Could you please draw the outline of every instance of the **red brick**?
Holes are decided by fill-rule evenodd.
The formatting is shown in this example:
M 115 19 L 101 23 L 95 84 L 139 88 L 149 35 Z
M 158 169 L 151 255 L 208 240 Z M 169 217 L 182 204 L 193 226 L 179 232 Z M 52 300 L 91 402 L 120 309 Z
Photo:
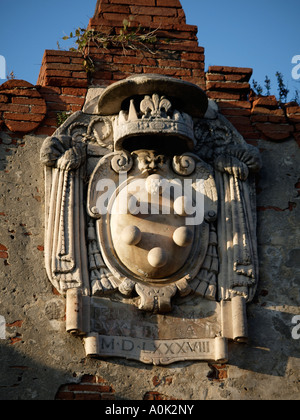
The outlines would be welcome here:
M 208 97 L 212 99 L 218 100 L 219 99 L 231 100 L 235 100 L 239 101 L 241 99 L 241 95 L 238 93 L 232 93 L 217 91 L 208 91 L 207 94 Z
M 101 7 L 101 14 L 105 13 L 105 12 L 126 14 L 129 15 L 130 13 L 130 11 L 129 4 L 123 4 L 125 5 L 117 4 L 102 4 Z
M 225 74 L 224 77 L 225 81 L 232 81 L 241 82 L 245 82 L 245 75 L 237 74 Z
M 13 104 L 1 104 L 0 102 L 0 111 L 12 112 L 21 113 L 28 113 L 30 109 L 29 110 L 29 106 Z
M 245 116 L 227 116 L 228 119 L 233 125 L 238 126 L 243 126 L 243 125 L 247 126 L 251 125 L 250 118 Z
M 228 108 L 232 109 L 241 108 L 250 110 L 251 106 L 250 102 L 248 101 L 220 101 L 218 104 L 219 108 L 223 109 L 224 108 Z
M 4 91 L 16 88 L 24 88 L 24 89 L 33 87 L 33 85 L 26 81 L 17 79 L 11 79 L 13 80 L 9 80 L 1 85 L 0 86 L 0 91 Z
M 179 9 L 183 9 L 182 8 L 181 4 L 179 0 L 156 0 L 157 6 L 162 7 L 175 7 Z
M 81 97 L 70 96 L 66 96 L 62 95 L 60 98 L 60 101 L 67 104 L 79 104 L 83 105 L 85 99 Z
M 210 90 L 248 90 L 251 88 L 250 87 L 249 83 L 244 83 L 224 82 L 208 81 L 207 84 L 207 89 Z
M 49 87 L 44 86 L 46 87 L 41 87 L 40 86 L 39 91 L 42 96 L 45 94 L 60 94 L 62 91 L 63 90 L 59 87 L 55 87 L 53 86 Z
M 54 94 L 44 94 L 44 99 L 48 102 L 46 103 L 53 102 L 59 102 L 60 100 L 60 95 Z
M 253 72 L 253 69 L 249 68 L 238 67 L 220 66 L 211 66 L 208 68 L 208 72 L 211 73 L 216 73 L 233 74 L 231 73 L 240 74 L 244 74 L 249 76 L 250 75 L 251 76 Z
M 135 57 L 119 56 L 115 56 L 113 59 L 114 63 L 121 64 L 133 64 L 138 65 L 155 66 L 156 64 L 156 60 L 154 59 L 149 59 L 141 57 Z
M 265 121 L 279 123 L 287 123 L 287 119 L 286 119 L 284 111 L 281 109 L 271 109 L 260 107 L 255 107 L 252 111 L 252 115 L 251 120 L 254 122 L 260 122 Z
M 288 106 L 290 107 L 286 107 L 286 110 L 287 114 L 300 114 L 300 106 Z
M 80 401 L 97 401 L 101 400 L 101 395 L 97 394 L 81 393 L 74 393 L 75 400 Z
M 2 94 L 1 96 L 0 94 L 0 103 L 7 103 L 8 101 L 8 97 L 7 96 Z
M 297 123 L 299 123 L 300 121 L 300 106 L 294 106 L 292 107 L 288 107 L 286 108 L 287 116 L 290 122 Z
M 62 94 L 74 96 L 81 96 L 85 97 L 87 91 L 86 89 L 78 88 L 62 88 Z
M 56 86 L 63 87 L 81 87 L 79 88 L 87 87 L 88 84 L 87 79 L 87 75 L 85 79 L 82 79 L 66 78 L 60 77 L 62 78 L 56 77 L 46 78 L 46 79 L 45 83 L 49 86 L 53 86 L 58 87 Z
M 15 132 L 28 133 L 35 130 L 38 126 L 39 125 L 35 122 L 25 122 L 15 121 L 11 121 L 7 120 L 9 121 L 5 121 L 5 124 L 10 131 Z
M 40 106 L 45 104 L 45 102 L 43 98 L 35 98 L 17 97 L 12 97 L 12 104 L 27 105 L 38 105 Z
M 9 112 L 5 112 L 3 115 L 5 123 L 7 123 L 8 120 L 17 121 L 25 121 L 36 122 L 40 122 L 43 120 L 44 116 L 39 115 L 30 113 L 26 114 L 15 113 Z
M 172 40 L 172 41 L 177 39 L 180 40 L 197 40 L 197 31 L 192 31 L 174 30 L 174 28 L 171 30 L 162 30 L 158 29 L 157 33 L 156 31 L 156 36 L 159 38 L 164 38 Z
M 284 140 L 290 137 L 291 137 L 293 130 L 294 132 L 294 127 L 290 125 L 286 124 L 263 123 L 262 123 L 256 123 L 255 126 L 258 130 L 262 132 L 265 136 L 273 140 Z
M 83 392 L 96 392 L 100 393 L 104 392 L 105 393 L 112 392 L 112 388 L 108 385 L 89 384 L 83 383 L 85 384 L 80 383 L 82 384 L 71 384 L 67 386 L 67 389 L 70 391 Z
M 136 5 L 134 6 L 130 6 L 131 13 L 135 15 L 159 16 L 162 17 L 176 17 L 177 15 L 177 10 L 174 8 L 154 7 L 145 7 Z
M 70 78 L 72 75 L 71 71 L 54 70 L 50 70 L 46 69 L 45 74 L 45 76 L 49 78 L 54 77 L 65 77 Z
M 25 89 L 17 88 L 11 88 L 13 89 L 8 89 L 3 92 L 7 95 L 8 95 L 24 97 L 37 98 L 41 97 L 40 96 L 37 90 L 33 88 L 31 89 L 23 88 Z
M 220 81 L 224 81 L 225 80 L 225 76 L 221 74 L 213 74 L 207 73 L 206 76 L 206 80 L 210 82 Z
M 181 56 L 181 57 L 183 60 L 196 61 L 203 61 L 204 59 L 204 49 L 203 47 L 199 47 L 198 46 L 197 51 L 191 52 L 183 52 Z
M 83 79 L 83 80 L 87 80 L 87 73 L 83 71 L 79 72 L 73 71 L 72 74 L 72 78 Z
M 158 49 L 163 50 L 169 50 L 171 53 L 176 52 L 182 52 L 183 54 L 188 52 L 189 51 L 194 52 L 197 48 L 197 41 L 191 41 L 185 40 L 181 42 L 168 43 L 160 42 L 156 44 Z
M 67 401 L 74 400 L 75 398 L 75 396 L 73 392 L 62 391 L 60 392 L 56 395 L 56 400 L 63 400 Z
M 83 69 L 83 68 L 82 64 L 71 64 L 55 63 L 54 63 L 47 64 L 46 69 L 47 70 L 59 70 L 76 71 L 82 71 Z
M 45 50 L 44 56 L 43 60 L 44 59 L 49 56 L 67 57 L 81 57 L 81 53 L 76 51 L 69 51 L 51 50 Z
M 46 111 L 47 113 L 47 109 L 46 105 L 41 105 L 43 106 L 31 106 L 31 113 L 36 114 L 43 114 L 45 117 Z
M 119 23 L 121 22 L 123 27 L 123 21 L 126 19 L 128 19 L 128 15 L 127 14 L 113 13 L 103 13 L 103 17 L 105 20 L 112 21 L 112 22 L 115 21 Z
M 259 107 L 278 108 L 279 104 L 275 96 L 268 96 L 266 97 L 260 97 L 253 101 L 253 107 L 259 106 Z
M 55 127 L 48 127 L 40 126 L 35 130 L 35 134 L 37 135 L 41 135 L 52 136 L 56 129 L 57 129 L 56 125 Z
M 147 6 L 155 6 L 155 0 L 135 0 L 133 3 L 134 5 Z M 113 4 L 127 4 L 130 2 L 127 0 L 110 0 L 110 3 Z
M 164 28 L 168 27 L 169 24 L 171 26 L 170 30 L 171 29 L 176 21 L 174 23 L 174 17 L 165 16 L 161 16 L 155 15 L 154 17 L 153 15 L 153 20 L 154 24 L 158 24 L 161 25 L 162 28 Z M 178 21 L 177 22 L 178 24 Z
M 191 76 L 191 70 L 187 69 L 164 68 L 154 67 L 144 67 L 143 69 L 144 73 L 147 73 L 160 74 L 172 77 L 183 78 Z
M 70 57 L 64 56 L 52 56 L 48 55 L 50 56 L 45 56 L 45 62 L 48 63 L 70 63 Z
M 224 107 L 226 108 L 221 108 L 221 113 L 226 116 L 249 116 L 250 118 L 250 109 L 240 108 L 228 108 Z

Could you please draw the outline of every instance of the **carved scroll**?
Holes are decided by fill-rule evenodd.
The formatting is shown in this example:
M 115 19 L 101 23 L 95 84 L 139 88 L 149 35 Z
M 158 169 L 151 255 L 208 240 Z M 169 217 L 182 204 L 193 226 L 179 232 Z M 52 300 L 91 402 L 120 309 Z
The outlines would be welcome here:
M 255 293 L 258 280 L 258 266 L 256 228 L 256 213 L 254 185 L 251 173 L 260 170 L 261 162 L 257 149 L 247 145 L 243 138 L 229 122 L 222 116 L 218 114 L 216 119 L 199 121 L 195 129 L 195 134 L 198 141 L 196 148 L 199 156 L 212 163 L 215 169 L 215 178 L 219 200 L 219 205 L 217 226 L 218 248 L 220 259 L 220 264 L 218 276 L 218 299 L 223 300 L 228 300 L 237 295 L 245 297 L 247 301 L 251 301 Z
M 168 365 L 177 361 L 196 360 L 201 360 L 212 361 L 218 363 L 226 363 L 228 360 L 228 348 L 227 339 L 223 337 L 217 337 L 213 339 L 187 339 L 165 340 L 154 340 L 143 338 L 137 338 L 117 336 L 105 336 L 93 333 L 89 335 L 85 338 L 85 350 L 88 357 L 123 357 L 132 360 L 140 361 L 146 364 L 161 365 Z
M 88 296 L 84 296 L 82 290 L 78 288 L 68 289 L 66 295 L 66 331 L 73 335 L 85 335 L 90 332 L 90 301 Z
M 47 274 L 54 286 L 59 292 L 64 293 L 70 288 L 82 287 L 88 290 L 87 255 L 85 241 L 85 218 L 82 204 L 83 196 L 83 186 L 84 172 L 81 166 L 85 159 L 85 153 L 81 145 L 73 145 L 72 140 L 68 135 L 46 139 L 41 151 L 41 159 L 45 163 L 46 193 L 46 223 L 45 246 L 45 258 Z
M 252 300 L 256 289 L 258 272 L 256 236 L 256 224 L 253 218 L 252 206 L 250 202 L 250 194 L 249 185 L 245 178 L 245 173 L 242 172 L 243 167 L 239 175 L 229 173 L 225 168 L 222 172 L 216 170 L 216 181 L 220 199 L 220 211 L 219 209 L 220 222 L 218 225 L 218 234 L 220 246 L 220 250 L 222 254 L 222 265 L 220 266 L 219 281 L 219 292 L 221 299 L 227 299 L 239 294 L 246 297 L 248 300 Z

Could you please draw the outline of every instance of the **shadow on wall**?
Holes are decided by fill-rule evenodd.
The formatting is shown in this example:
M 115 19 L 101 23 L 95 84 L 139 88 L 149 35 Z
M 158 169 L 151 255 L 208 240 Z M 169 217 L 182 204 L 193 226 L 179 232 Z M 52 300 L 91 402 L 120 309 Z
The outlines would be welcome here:
M 213 381 L 209 376 L 204 368 L 209 364 L 200 362 L 188 362 L 178 363 L 162 368 L 145 365 L 141 363 L 113 358 L 104 361 L 98 360 L 80 359 L 55 366 L 51 360 L 47 366 L 47 354 L 39 355 L 41 361 L 35 360 L 29 355 L 21 352 L 17 347 L 19 343 L 12 345 L 10 339 L 0 339 L 0 400 L 29 400 L 80 399 L 125 400 L 122 391 L 123 387 L 127 387 L 129 383 L 133 384 L 139 378 L 143 378 L 142 387 L 148 388 L 154 373 L 168 377 L 176 376 L 176 386 L 169 390 L 171 394 L 178 387 L 186 386 L 190 374 L 199 381 L 199 385 L 206 387 Z M 298 326 L 291 324 L 295 313 L 278 311 L 265 307 L 258 307 L 252 303 L 248 308 L 250 340 L 248 344 L 230 344 L 230 360 L 228 366 L 228 376 L 221 381 L 225 384 L 236 377 L 242 377 L 243 384 L 247 386 L 263 379 L 263 377 L 254 377 L 255 373 L 265 375 L 264 380 L 269 381 L 268 376 L 283 378 L 282 385 L 282 395 L 285 395 L 284 387 L 287 382 L 300 380 L 297 374 L 300 362 L 299 341 L 292 338 L 292 329 Z M 117 379 L 118 384 L 111 383 L 105 373 L 111 376 L 112 371 L 115 378 L 122 378 L 126 372 L 128 384 L 122 384 L 122 380 Z M 65 339 L 72 345 L 73 339 L 75 347 L 81 345 L 79 338 L 69 337 Z M 184 400 L 191 390 L 186 388 L 187 395 L 181 395 Z M 227 384 L 232 388 L 232 381 Z M 162 391 L 154 387 L 155 391 Z
M 290 368 L 289 366 L 290 358 L 295 358 L 298 366 L 298 372 L 300 367 L 300 327 L 296 325 L 300 323 L 300 317 L 296 322 L 295 312 L 284 312 L 275 310 L 271 307 L 259 307 L 252 303 L 248 308 L 248 316 L 249 338 L 248 344 L 243 345 L 237 344 L 231 344 L 229 351 L 231 356 L 229 364 L 247 371 L 268 375 L 282 377 L 286 377 L 291 374 L 298 375 L 296 371 L 289 372 Z M 299 335 L 299 339 L 295 338 Z
M 246 371 L 250 375 L 254 373 L 279 377 L 286 378 L 292 375 L 297 376 L 300 368 L 300 318 L 295 315 L 299 307 L 289 308 L 292 312 L 276 310 L 270 306 L 262 306 L 259 304 L 253 303 L 248 305 L 247 309 L 248 319 L 249 339 L 247 344 L 239 343 L 229 343 L 229 361 L 228 363 L 230 379 L 230 367 L 233 366 Z M 137 362 L 130 362 L 123 359 L 112 358 L 106 359 L 107 363 L 117 365 L 125 365 L 130 364 L 131 368 L 135 367 L 145 371 L 151 370 L 151 365 L 150 367 Z M 197 371 L 197 366 L 207 364 L 207 362 L 179 362 L 160 368 L 163 369 L 175 370 L 188 366 L 195 366 L 195 371 Z M 295 371 L 290 365 L 291 359 L 295 359 L 294 363 L 298 366 Z M 207 378 L 201 378 L 202 381 Z
M 84 374 L 78 377 L 66 367 L 64 371 L 59 365 L 55 368 L 39 362 L 22 353 L 11 344 L 9 339 L 5 340 L 0 339 L 0 400 L 51 400 L 60 399 L 64 400 L 83 399 L 91 400 L 95 399 L 108 400 L 115 399 L 115 392 L 111 385 L 103 378 Z M 82 368 L 82 364 L 76 366 L 78 371 Z M 65 383 L 69 385 L 60 385 Z
M 0 400 L 53 400 L 59 385 L 66 380 L 66 378 L 70 379 L 70 375 L 58 368 L 54 368 L 44 365 L 21 353 L 8 340 L 0 340 L 0 358 L 1 362 L 0 369 Z

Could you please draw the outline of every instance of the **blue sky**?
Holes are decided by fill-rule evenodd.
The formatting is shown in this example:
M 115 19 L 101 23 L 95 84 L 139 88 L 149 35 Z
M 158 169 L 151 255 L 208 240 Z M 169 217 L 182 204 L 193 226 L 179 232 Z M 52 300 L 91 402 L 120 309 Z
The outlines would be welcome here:
M 254 69 L 253 78 L 263 86 L 266 74 L 270 77 L 272 84 L 272 93 L 277 94 L 277 85 L 275 75 L 277 71 L 282 73 L 286 84 L 291 92 L 289 97 L 293 96 L 296 89 L 300 89 L 300 81 L 293 80 L 291 72 L 294 66 L 291 59 L 296 55 L 300 55 L 300 35 L 299 31 L 300 9 L 300 0 L 216 0 L 212 2 L 201 0 L 181 0 L 187 19 L 187 24 L 198 25 L 198 33 L 199 45 L 205 47 L 206 61 L 206 69 L 211 65 L 250 67 Z M 94 13 L 97 0 L 21 0 L 7 1 L 1 0 L 0 11 L 1 15 L 0 38 L 0 55 L 5 57 L 7 65 L 7 73 L 13 70 L 17 78 L 26 80 L 32 84 L 36 84 L 43 55 L 45 49 L 57 49 L 57 41 L 63 50 L 69 47 L 61 38 L 80 26 L 85 27 Z

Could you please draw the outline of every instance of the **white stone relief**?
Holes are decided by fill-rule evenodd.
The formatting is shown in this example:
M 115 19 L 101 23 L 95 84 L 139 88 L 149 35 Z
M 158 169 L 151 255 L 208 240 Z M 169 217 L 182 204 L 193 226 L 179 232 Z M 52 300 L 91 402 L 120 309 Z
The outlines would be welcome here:
M 46 215 L 45 260 L 48 277 L 59 292 L 67 296 L 67 331 L 85 337 L 86 355 L 132 358 L 146 363 L 167 364 L 181 360 L 228 360 L 227 340 L 245 341 L 247 337 L 246 302 L 252 301 L 258 281 L 258 264 L 256 244 L 256 214 L 253 175 L 261 167 L 258 150 L 249 146 L 228 121 L 218 113 L 215 105 L 209 107 L 206 95 L 197 86 L 170 78 L 149 75 L 135 77 L 116 83 L 102 92 L 98 101 L 98 115 L 78 112 L 70 117 L 42 147 L 41 158 L 45 165 L 46 187 Z M 117 320 L 120 308 L 128 316 L 126 326 L 119 328 Z M 173 336 L 168 324 L 178 329 L 178 334 Z M 179 306 L 188 313 L 179 316 Z M 132 331 L 133 325 L 139 325 L 139 330 Z M 216 316 L 210 321 L 212 312 Z
M 1 316 L 0 314 L 0 340 L 5 340 L 6 338 L 6 322 L 4 316 Z

